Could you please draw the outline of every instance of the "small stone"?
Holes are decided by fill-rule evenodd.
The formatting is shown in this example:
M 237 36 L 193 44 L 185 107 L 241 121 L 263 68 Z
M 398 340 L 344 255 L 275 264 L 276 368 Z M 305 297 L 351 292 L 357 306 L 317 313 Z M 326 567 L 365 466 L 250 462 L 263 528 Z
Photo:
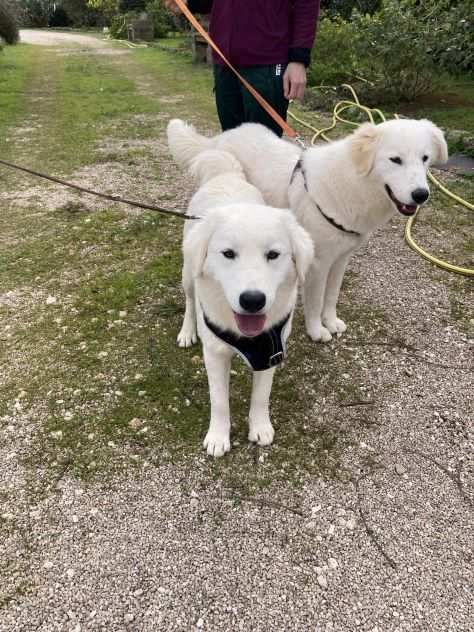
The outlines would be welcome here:
M 47 570 L 51 570 L 53 568 L 54 564 L 50 561 L 46 561 L 43 565 L 43 569 L 44 568 Z
M 158 590 L 159 593 L 162 594 L 166 594 L 167 591 L 166 590 L 164 587 L 159 587 Z
M 53 296 L 49 295 L 46 300 L 46 304 L 48 305 L 52 305 L 57 303 L 57 298 Z
M 197 622 L 196 625 L 198 628 L 202 628 L 204 624 L 204 621 L 202 617 L 200 617 Z
M 328 565 L 331 570 L 335 570 L 338 566 L 338 562 L 333 558 L 329 558 L 328 561 Z
M 317 513 L 321 510 L 321 506 L 320 504 L 316 505 L 318 506 L 312 507 L 311 512 L 313 515 Z
M 2 515 L 1 513 L 1 518 L 5 521 L 12 521 L 14 518 L 14 514 L 10 513 L 3 513 Z
M 305 530 L 311 532 L 315 530 L 316 528 L 316 522 L 314 521 L 309 521 L 305 526 Z
M 346 527 L 351 530 L 353 530 L 354 529 L 356 525 L 356 521 L 355 518 L 350 518 L 350 519 L 346 521 Z
M 107 357 L 108 353 L 106 351 L 102 351 L 100 352 L 99 352 L 97 357 L 100 359 L 104 359 L 103 358 Z
M 67 575 L 68 579 L 72 579 L 74 577 L 75 573 L 76 572 L 72 569 L 68 569 L 66 572 L 66 577 Z
M 138 391 L 138 396 L 141 397 L 145 396 L 146 395 L 146 391 L 145 390 L 142 390 Z
M 199 364 L 203 361 L 202 360 L 201 356 L 196 355 L 191 358 L 191 362 L 194 364 Z
M 331 524 L 328 529 L 328 532 L 327 530 L 328 535 L 333 535 L 335 531 L 335 525 Z
M 134 615 L 130 613 L 127 613 L 124 617 L 124 619 L 125 623 L 129 623 L 133 622 L 134 618 Z
M 191 497 L 194 498 L 198 498 L 198 495 L 196 491 L 194 490 L 192 490 L 190 494 Z
M 134 430 L 138 430 L 141 427 L 142 423 L 142 421 L 138 418 L 134 418 L 129 422 L 128 426 Z
M 325 579 L 324 575 L 318 575 L 317 578 L 318 583 L 323 589 L 327 589 L 327 585 L 328 586 L 326 578 Z
M 194 508 L 196 508 L 199 504 L 199 502 L 197 498 L 192 498 L 190 502 L 190 506 Z
M 71 519 L 73 523 L 78 523 L 79 521 L 79 517 L 77 515 L 73 515 Z
M 402 464 L 398 463 L 395 466 L 395 470 L 397 474 L 401 476 L 406 473 L 407 470 L 406 469 Z
M 122 318 L 126 317 L 127 315 L 127 311 L 125 310 L 121 310 L 123 311 L 119 311 L 119 317 Z
M 138 597 L 144 594 L 143 593 L 144 591 L 142 589 L 138 589 L 134 591 L 133 594 L 136 597 Z

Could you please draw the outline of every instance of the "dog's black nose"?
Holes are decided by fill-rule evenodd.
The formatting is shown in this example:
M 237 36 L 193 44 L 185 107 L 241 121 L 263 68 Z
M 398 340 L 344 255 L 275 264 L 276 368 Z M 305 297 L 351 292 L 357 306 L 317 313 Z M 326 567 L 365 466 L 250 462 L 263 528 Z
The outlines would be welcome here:
M 429 192 L 427 189 L 423 188 L 416 188 L 411 194 L 414 201 L 418 204 L 422 204 L 427 200 L 429 196 Z
M 264 307 L 266 302 L 266 298 L 265 294 L 259 291 L 246 291 L 240 294 L 239 300 L 241 307 L 246 311 L 250 313 L 255 313 L 259 311 Z

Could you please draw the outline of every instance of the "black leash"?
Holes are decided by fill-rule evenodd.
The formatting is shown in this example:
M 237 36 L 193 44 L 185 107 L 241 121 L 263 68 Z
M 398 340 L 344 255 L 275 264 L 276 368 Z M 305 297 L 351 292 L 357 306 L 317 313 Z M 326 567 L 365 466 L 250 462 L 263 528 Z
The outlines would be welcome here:
M 53 182 L 61 185 L 67 187 L 114 202 L 123 203 L 132 206 L 178 217 L 183 220 L 198 220 L 203 218 L 197 216 L 189 215 L 180 212 L 167 209 L 148 204 L 126 199 L 119 196 L 106 194 L 89 189 L 34 170 L 0 159 L 0 163 L 6 166 Z

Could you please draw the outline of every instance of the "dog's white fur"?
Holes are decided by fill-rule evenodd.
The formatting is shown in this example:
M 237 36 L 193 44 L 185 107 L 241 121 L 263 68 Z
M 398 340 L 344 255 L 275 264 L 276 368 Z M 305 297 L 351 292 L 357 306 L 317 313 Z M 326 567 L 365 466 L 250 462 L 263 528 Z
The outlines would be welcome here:
M 298 223 L 289 209 L 278 209 L 265 206 L 260 192 L 246 181 L 240 163 L 229 153 L 219 150 L 208 150 L 189 160 L 189 169 L 201 186 L 192 198 L 188 208 L 188 214 L 204 218 L 200 220 L 189 220 L 185 223 L 183 246 L 183 285 L 186 297 L 185 317 L 178 338 L 179 347 L 187 347 L 196 342 L 198 333 L 203 345 L 204 359 L 208 376 L 211 406 L 210 426 L 203 444 L 209 455 L 221 456 L 230 450 L 229 376 L 233 350 L 210 331 L 203 319 L 203 310 L 213 323 L 240 336 L 233 312 L 242 313 L 239 298 L 242 292 L 259 290 L 266 295 L 266 305 L 261 311 L 266 314 L 265 329 L 270 328 L 293 312 L 296 300 L 298 280 L 302 281 L 314 255 L 312 242 L 308 234 Z M 274 433 L 269 414 L 269 400 L 274 372 L 273 368 L 265 371 L 253 372 L 253 384 L 249 417 L 249 440 L 263 446 L 272 444 Z M 273 250 L 280 254 L 275 260 L 266 260 L 266 254 Z M 237 254 L 234 259 L 226 258 L 223 253 L 230 250 Z M 291 316 L 284 332 L 286 340 L 291 328 Z
M 413 190 L 424 189 L 428 194 L 427 171 L 430 164 L 445 162 L 447 158 L 447 146 L 442 131 L 428 120 L 392 120 L 378 125 L 364 124 L 348 137 L 328 144 L 309 148 L 303 152 L 294 144 L 278 138 L 261 124 L 245 124 L 212 138 L 207 138 L 197 133 L 193 127 L 175 118 L 168 124 L 168 135 L 171 152 L 178 163 L 187 167 L 193 158 L 209 148 L 218 148 L 229 152 L 237 158 L 243 167 L 247 180 L 258 188 L 267 204 L 283 208 L 290 207 L 312 237 L 315 245 L 315 258 L 307 276 L 304 289 L 305 316 L 307 332 L 313 340 L 329 341 L 332 334 L 346 331 L 346 324 L 337 317 L 336 307 L 343 276 L 350 256 L 384 223 L 398 210 L 395 202 L 390 198 L 385 185 L 389 186 L 399 205 L 414 205 Z M 346 233 L 331 225 L 318 209 L 318 205 L 334 221 L 359 235 Z M 305 190 L 302 172 L 298 170 L 291 184 L 290 179 L 300 156 L 306 176 L 308 191 Z M 401 164 L 394 164 L 393 158 L 400 159 Z

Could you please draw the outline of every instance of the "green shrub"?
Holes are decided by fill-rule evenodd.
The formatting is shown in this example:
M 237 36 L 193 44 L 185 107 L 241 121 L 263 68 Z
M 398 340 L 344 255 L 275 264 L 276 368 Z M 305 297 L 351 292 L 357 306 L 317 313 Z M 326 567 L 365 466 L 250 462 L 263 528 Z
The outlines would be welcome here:
M 359 74 L 373 83 L 372 92 L 385 99 L 391 97 L 397 100 L 411 101 L 422 94 L 429 93 L 437 87 L 437 77 L 439 73 L 433 57 L 431 25 L 428 20 L 422 20 L 415 9 L 415 4 L 409 0 L 385 0 L 381 11 L 371 16 L 354 11 L 350 25 Z
M 323 18 L 320 23 L 315 45 L 312 54 L 312 61 L 307 73 L 308 85 L 313 86 L 325 84 L 335 85 L 351 79 L 355 72 L 355 54 L 352 39 L 353 35 L 348 23 L 340 18 Z
M 144 11 L 145 9 L 146 0 L 119 0 L 119 10 L 121 13 L 125 13 L 137 11 Z
M 176 24 L 172 14 L 164 8 L 162 0 L 152 0 L 146 3 L 146 10 L 148 14 L 150 14 L 153 20 L 154 28 L 154 38 L 162 38 L 167 36 L 169 32 L 176 30 Z
M 22 25 L 28 27 L 44 27 L 48 26 L 49 18 L 53 9 L 52 3 L 47 0 L 24 0 L 23 5 L 23 16 Z
M 71 22 L 67 12 L 62 6 L 57 6 L 54 10 L 49 19 L 49 27 L 65 27 L 70 26 Z
M 455 2 L 448 0 L 439 0 L 434 10 L 433 3 L 425 0 L 418 9 L 422 18 L 428 22 L 430 28 L 432 56 L 439 66 L 453 74 L 458 74 L 462 72 L 474 72 L 474 21 L 472 15 L 474 9 L 471 0 L 459 0 Z
M 382 0 L 321 0 L 321 9 L 329 15 L 332 16 L 339 16 L 345 19 L 349 19 L 354 8 L 363 14 L 372 14 L 381 8 Z
M 0 37 L 8 44 L 16 44 L 19 39 L 19 35 L 18 26 L 11 10 L 4 0 L 0 0 Z

